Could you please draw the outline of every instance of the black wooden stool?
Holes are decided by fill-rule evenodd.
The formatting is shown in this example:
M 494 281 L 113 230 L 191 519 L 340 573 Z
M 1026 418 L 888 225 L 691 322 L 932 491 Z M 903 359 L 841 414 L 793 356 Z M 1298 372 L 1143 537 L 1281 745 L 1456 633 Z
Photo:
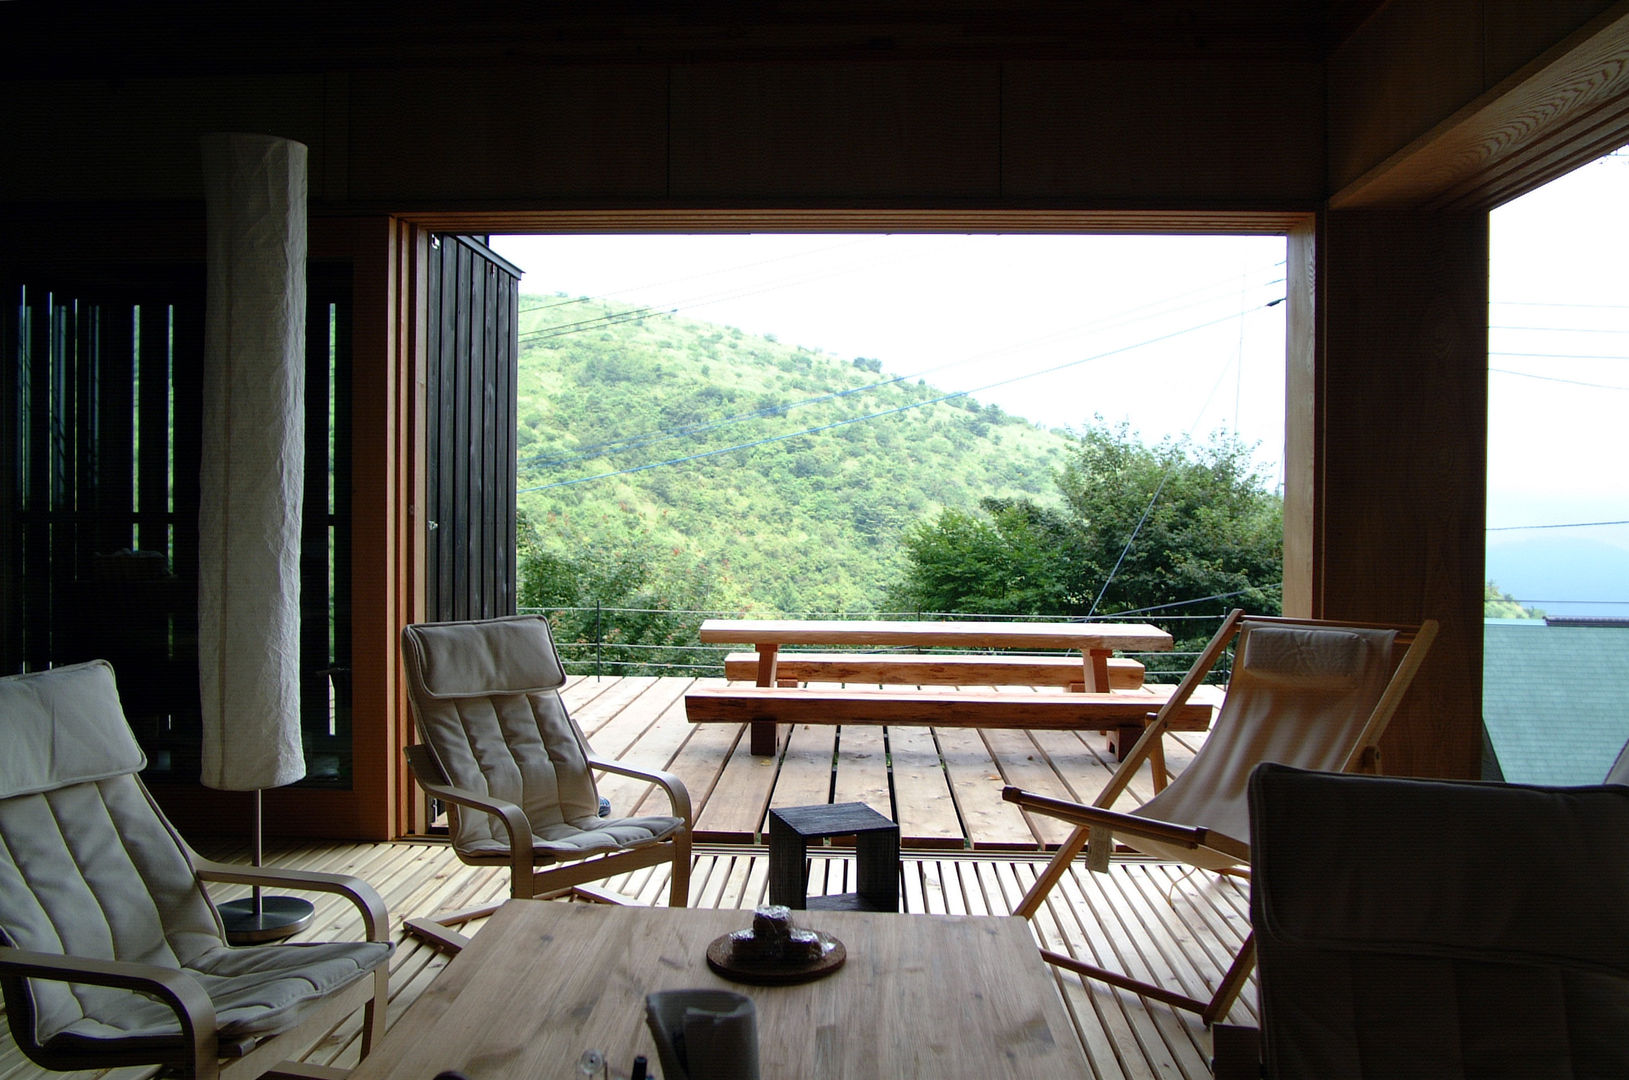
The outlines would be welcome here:
M 769 902 L 794 909 L 898 911 L 899 902 L 900 837 L 898 824 L 861 802 L 770 809 L 769 816 Z M 815 897 L 807 896 L 808 877 L 806 868 L 808 841 L 847 835 L 856 836 L 857 892 Z

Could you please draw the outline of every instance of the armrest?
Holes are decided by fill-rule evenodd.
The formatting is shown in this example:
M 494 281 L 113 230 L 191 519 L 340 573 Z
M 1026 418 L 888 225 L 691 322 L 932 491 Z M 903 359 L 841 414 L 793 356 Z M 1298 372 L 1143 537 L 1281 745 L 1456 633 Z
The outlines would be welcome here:
M 194 856 L 194 868 L 200 879 L 214 882 L 260 886 L 269 885 L 342 895 L 358 909 L 364 921 L 366 941 L 390 941 L 390 926 L 387 911 L 380 895 L 362 879 L 349 875 L 286 868 L 256 867 L 222 863 Z
M 218 1057 L 216 1013 L 209 997 L 197 980 L 179 969 L 135 962 L 75 957 L 0 946 L 0 976 L 38 979 L 106 986 L 139 991 L 161 1000 L 175 1013 L 195 1065 L 202 1072 L 214 1066 Z
M 1209 829 L 1171 823 L 1031 793 L 1012 786 L 1003 787 L 1002 798 L 1029 810 L 1085 826 L 1098 826 L 1113 832 L 1123 832 L 1190 848 L 1206 846 L 1209 835 Z
M 512 881 L 518 883 L 531 878 L 534 866 L 531 831 L 529 821 L 520 807 L 508 801 L 447 784 L 428 748 L 422 744 L 412 744 L 403 749 L 419 787 L 432 797 L 457 805 L 479 810 L 499 818 L 508 834 Z
M 644 780 L 663 788 L 668 795 L 674 816 L 681 817 L 688 828 L 693 822 L 693 813 L 687 787 L 681 779 L 675 775 L 664 771 L 645 769 L 589 754 L 586 760 L 590 768 Z

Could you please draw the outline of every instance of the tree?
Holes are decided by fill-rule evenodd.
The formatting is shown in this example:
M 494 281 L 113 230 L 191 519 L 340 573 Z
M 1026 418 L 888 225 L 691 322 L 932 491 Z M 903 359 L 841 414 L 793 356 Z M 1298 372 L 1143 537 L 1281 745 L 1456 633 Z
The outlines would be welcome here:
M 1522 605 L 1514 596 L 1503 592 L 1491 581 L 1487 581 L 1485 585 L 1484 618 L 1525 619 L 1542 619 L 1544 615 L 1543 611 Z
M 920 521 L 906 528 L 902 541 L 908 560 L 904 580 L 892 591 L 890 605 L 902 610 L 941 613 L 961 612 L 1004 615 L 1065 614 L 1074 606 L 1067 592 L 1069 524 L 1059 513 L 1026 500 L 982 499 L 979 512 L 948 508 L 933 521 Z
M 1252 468 L 1249 449 L 1221 434 L 1202 446 L 1185 439 L 1147 447 L 1125 425 L 1112 429 L 1099 423 L 1079 434 L 1067 460 L 1054 477 L 1063 506 L 1054 510 L 1027 499 L 983 501 L 978 513 L 949 510 L 909 528 L 902 539 L 909 565 L 890 596 L 903 609 L 953 613 L 1058 616 L 1134 614 L 1170 628 L 1181 652 L 1203 643 L 1211 627 L 1185 631 L 1182 616 L 1241 607 L 1262 615 L 1279 613 L 1282 570 L 1282 501 Z
M 1283 555 L 1282 501 L 1253 469 L 1248 448 L 1234 438 L 1221 433 L 1202 446 L 1184 438 L 1148 448 L 1124 424 L 1115 430 L 1099 425 L 1086 430 L 1056 481 L 1081 540 L 1073 569 L 1075 590 L 1094 597 L 1089 609 L 1098 614 L 1184 607 L 1199 604 L 1245 607 L 1255 613 L 1274 614 L 1280 611 Z
M 718 658 L 697 643 L 695 612 L 708 608 L 711 578 L 699 566 L 685 560 L 678 550 L 663 555 L 650 540 L 623 528 L 614 539 L 602 538 L 590 543 L 575 543 L 565 527 L 548 544 L 524 513 L 517 520 L 518 606 L 546 613 L 569 673 L 685 674 L 690 667 L 717 667 Z

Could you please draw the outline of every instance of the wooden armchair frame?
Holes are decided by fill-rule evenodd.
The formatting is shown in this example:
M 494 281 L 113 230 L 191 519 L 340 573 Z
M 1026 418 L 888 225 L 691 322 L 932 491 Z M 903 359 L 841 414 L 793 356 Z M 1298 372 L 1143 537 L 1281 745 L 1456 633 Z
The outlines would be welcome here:
M 180 968 L 35 951 L 0 944 L 0 982 L 17 1047 L 34 1063 L 53 1070 L 83 1070 L 158 1063 L 174 1067 L 195 1080 L 258 1076 L 268 1073 L 335 1080 L 347 1071 L 296 1061 L 334 1027 L 359 1009 L 363 1012 L 360 1053 L 365 1058 L 385 1032 L 389 963 L 382 963 L 368 976 L 329 996 L 296 1027 L 258 1041 L 220 1042 L 214 1005 L 198 980 Z M 32 1008 L 21 984 L 27 978 L 138 990 L 166 1004 L 174 1013 L 182 1031 L 177 1040 L 131 1047 L 61 1047 L 41 1044 L 32 1037 Z M 390 942 L 390 922 L 383 901 L 372 887 L 355 876 L 284 868 L 259 868 L 206 860 L 175 836 L 198 881 L 338 893 L 358 908 L 367 941 Z
M 688 899 L 693 812 L 687 789 L 675 775 L 662 771 L 641 769 L 590 753 L 587 764 L 593 769 L 646 780 L 666 792 L 674 816 L 683 818 L 688 826 L 670 841 L 573 862 L 537 866 L 530 842 L 531 828 L 523 810 L 513 803 L 449 785 L 426 745 L 414 744 L 404 750 L 417 784 L 429 795 L 453 806 L 490 814 L 501 821 L 510 841 L 507 855 L 482 858 L 459 856 L 470 865 L 508 865 L 510 878 L 509 899 L 547 898 L 573 892 L 586 899 L 604 902 L 622 902 L 615 894 L 586 887 L 588 883 L 641 868 L 671 861 L 674 866 L 669 888 L 669 906 L 683 907 Z M 405 929 L 441 949 L 455 953 L 468 944 L 468 937 L 450 928 L 491 915 L 502 902 L 404 920 Z

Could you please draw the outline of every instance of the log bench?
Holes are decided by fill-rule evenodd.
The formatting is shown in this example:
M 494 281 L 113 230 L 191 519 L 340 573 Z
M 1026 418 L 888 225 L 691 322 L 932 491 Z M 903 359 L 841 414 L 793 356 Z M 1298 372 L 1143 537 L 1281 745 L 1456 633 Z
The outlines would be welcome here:
M 1170 692 L 1096 692 L 1008 693 L 946 690 L 941 692 L 741 686 L 692 689 L 685 697 L 686 718 L 692 723 L 750 723 L 753 755 L 775 754 L 778 724 L 839 724 L 1091 731 L 1114 732 L 1117 755 L 1123 758 Z M 1173 711 L 1171 730 L 1207 731 L 1213 706 L 1189 702 Z
M 888 684 L 979 686 L 996 685 L 1056 686 L 1084 691 L 1083 666 L 1078 656 L 1047 656 L 1004 653 L 972 655 L 940 654 L 783 652 L 777 657 L 776 678 L 779 687 L 809 682 L 851 682 Z M 1133 690 L 1143 686 L 1144 664 L 1130 658 L 1112 657 L 1106 661 L 1110 690 Z M 725 656 L 724 673 L 727 680 L 752 682 L 758 677 L 760 658 L 756 652 L 732 652 Z

